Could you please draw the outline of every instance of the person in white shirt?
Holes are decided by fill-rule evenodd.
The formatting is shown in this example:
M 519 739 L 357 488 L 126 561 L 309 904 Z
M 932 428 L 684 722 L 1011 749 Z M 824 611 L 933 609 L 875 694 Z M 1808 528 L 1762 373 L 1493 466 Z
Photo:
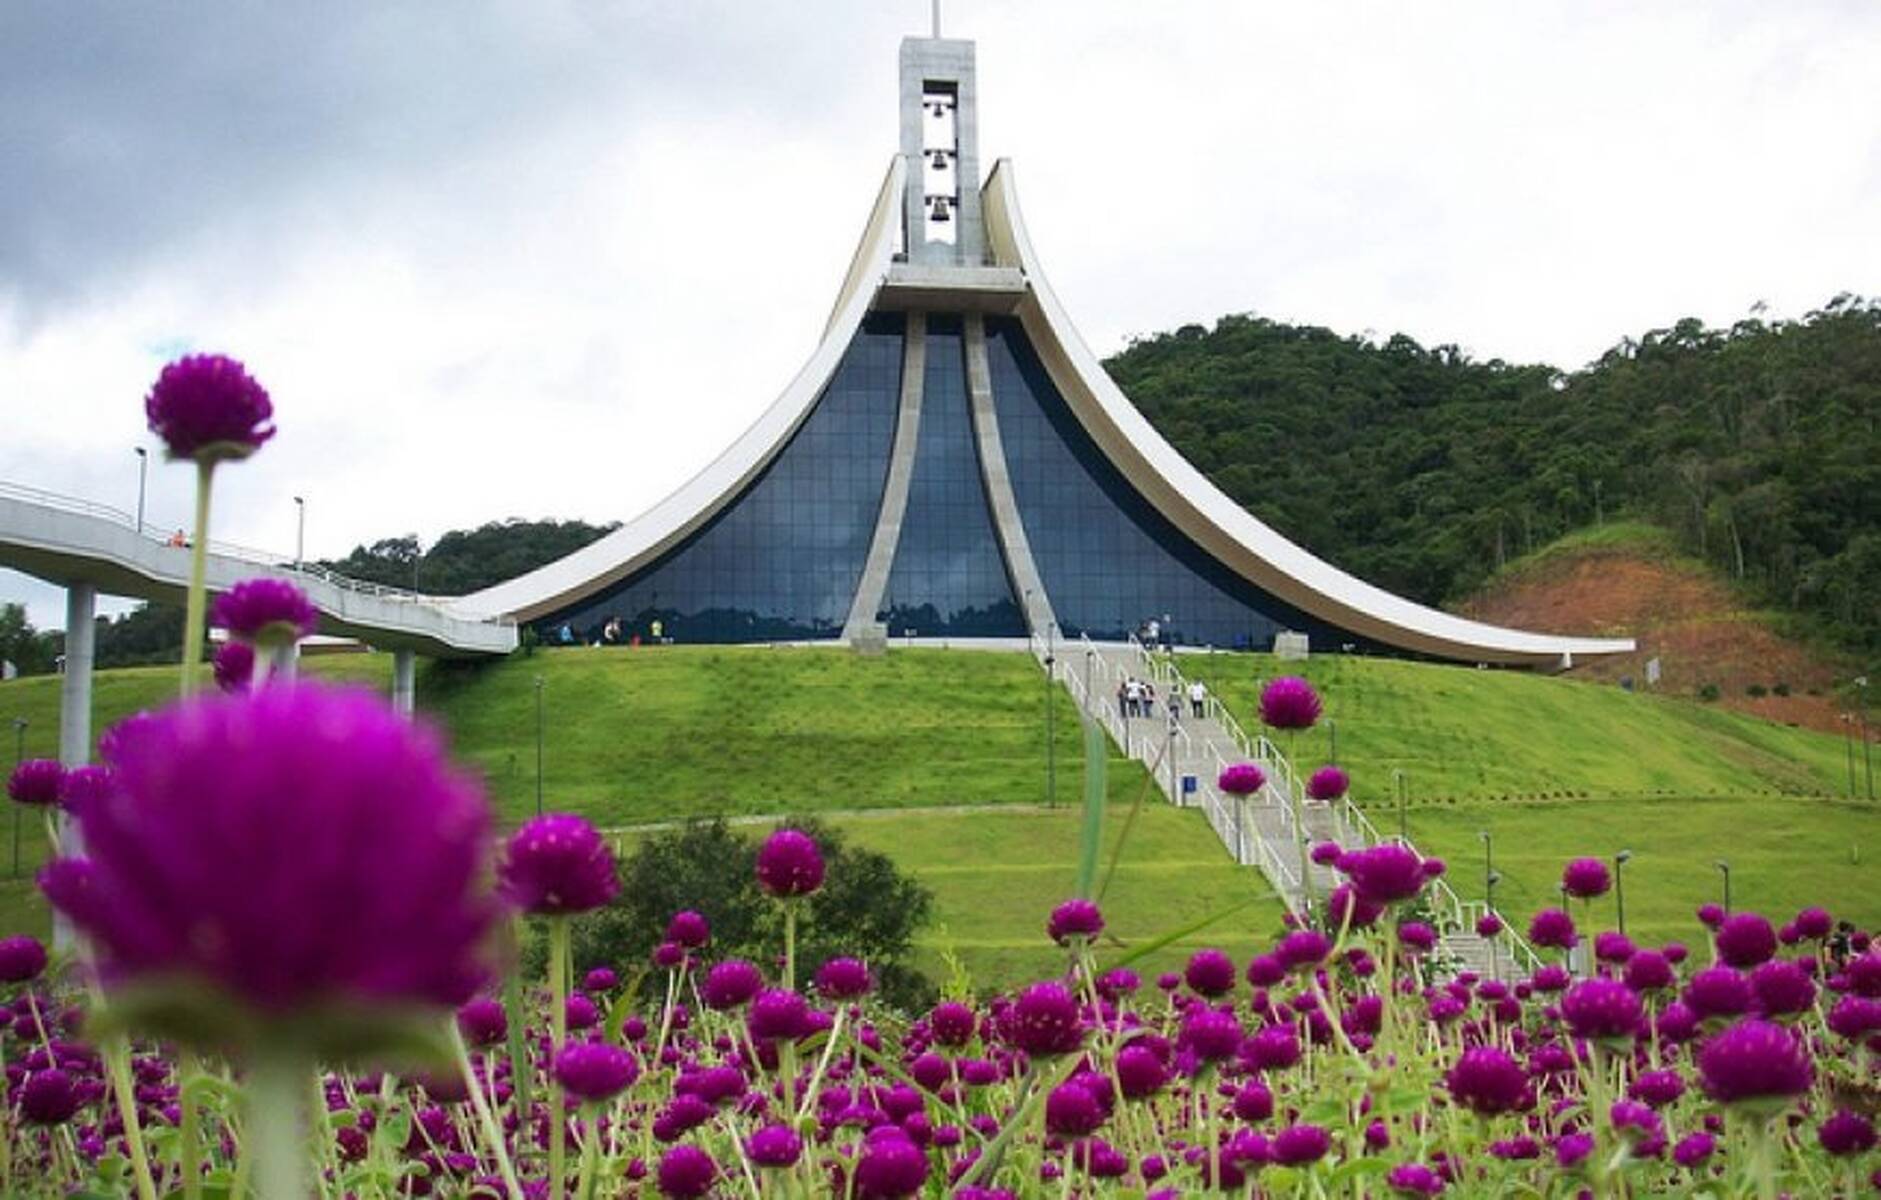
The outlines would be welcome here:
M 1205 685 L 1199 681 L 1192 681 L 1189 686 L 1189 695 L 1192 716 L 1199 719 L 1204 716 L 1207 693 Z

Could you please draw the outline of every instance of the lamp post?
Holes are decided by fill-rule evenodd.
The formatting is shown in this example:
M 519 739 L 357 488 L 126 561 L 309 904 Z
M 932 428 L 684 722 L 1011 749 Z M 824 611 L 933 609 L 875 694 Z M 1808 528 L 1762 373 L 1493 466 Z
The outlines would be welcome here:
M 1839 718 L 1844 730 L 1845 752 L 1847 771 L 1847 781 L 1846 794 L 1851 800 L 1855 794 L 1854 739 L 1854 715 L 1844 711 Z
M 1727 860 L 1720 859 L 1715 861 L 1714 866 L 1721 872 L 1723 880 L 1723 903 L 1726 914 L 1731 912 L 1731 895 L 1730 866 Z
M 543 698 L 544 678 L 537 674 L 534 679 L 536 706 L 536 814 L 539 818 L 543 813 L 543 749 L 544 739 Z
M 16 879 L 20 873 L 21 805 L 13 804 L 13 838 L 12 873 Z M 13 722 L 16 733 L 16 746 L 15 769 L 23 762 L 24 752 L 24 736 L 30 721 L 23 717 L 14 717 Z
M 298 568 L 304 563 L 305 498 L 296 494 L 293 499 L 297 507 L 297 531 L 295 565 Z
M 1869 732 L 1866 704 L 1866 691 L 1869 679 L 1864 675 L 1856 678 L 1854 683 L 1858 690 L 1860 723 L 1866 791 L 1867 797 L 1872 802 L 1875 798 L 1872 762 L 1872 749 Z
M 1408 843 L 1408 822 L 1407 807 L 1408 787 L 1405 773 L 1399 769 L 1394 769 L 1392 774 L 1397 807 L 1400 843 Z
M 1493 887 L 1497 877 L 1493 867 L 1493 855 L 1492 834 L 1488 829 L 1479 830 L 1478 836 L 1484 847 L 1485 893 L 1485 907 L 1493 911 Z
M 143 446 L 133 447 L 138 460 L 139 478 L 136 523 L 137 532 L 142 535 L 144 527 L 146 488 L 148 457 L 147 451 Z
M 1055 642 L 1056 622 L 1047 622 L 1047 651 L 1044 662 L 1045 670 L 1045 719 L 1047 751 L 1046 797 L 1048 808 L 1055 807 L 1056 798 L 1055 779 L 1055 706 L 1053 702 L 1053 688 L 1055 681 Z
M 1621 935 L 1625 935 L 1626 927 L 1623 884 L 1623 868 L 1633 855 L 1631 849 L 1623 849 L 1614 856 L 1614 877 L 1618 930 Z

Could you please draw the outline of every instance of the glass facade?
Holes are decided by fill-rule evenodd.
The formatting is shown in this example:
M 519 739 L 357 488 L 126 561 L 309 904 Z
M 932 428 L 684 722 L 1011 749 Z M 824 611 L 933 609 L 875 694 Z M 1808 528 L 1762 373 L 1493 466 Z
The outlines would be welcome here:
M 637 574 L 534 624 L 543 642 L 579 641 L 600 641 L 610 621 L 620 621 L 619 641 L 649 637 L 657 619 L 662 636 L 685 642 L 733 642 L 835 638 L 840 635 L 867 553 L 878 514 L 899 403 L 904 323 L 900 313 L 872 313 L 866 318 L 811 413 L 782 450 L 746 490 L 705 525 Z
M 1289 630 L 1308 634 L 1314 650 L 1334 650 L 1363 641 L 1311 618 L 1223 567 L 1144 500 L 1077 422 L 1015 318 L 987 319 L 988 356 L 1001 436 L 1018 507 L 1034 559 L 1063 634 L 1110 640 L 1138 630 L 1151 618 L 1160 622 L 1166 635 L 1183 643 L 1269 649 L 1275 632 Z
M 926 360 L 920 423 L 907 506 L 877 621 L 886 622 L 891 636 L 1026 636 L 1025 622 L 1008 578 L 983 485 L 967 387 L 962 320 L 957 316 L 929 315 L 927 319 Z

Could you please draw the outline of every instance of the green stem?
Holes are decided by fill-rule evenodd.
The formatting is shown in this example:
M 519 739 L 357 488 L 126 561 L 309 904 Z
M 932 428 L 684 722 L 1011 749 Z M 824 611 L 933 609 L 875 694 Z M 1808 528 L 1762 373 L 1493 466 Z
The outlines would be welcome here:
M 1771 1118 L 1758 1116 L 1752 1119 L 1750 1133 L 1752 1144 L 1752 1164 L 1759 1200 L 1775 1200 L 1777 1194 L 1774 1163 L 1771 1144 Z
M 196 497 L 194 535 L 191 550 L 191 576 L 187 594 L 182 666 L 181 695 L 186 697 L 197 691 L 206 623 L 206 559 L 212 478 L 215 464 L 212 460 L 198 461 L 198 483 Z
M 507 1014 L 507 1050 L 510 1058 L 512 1093 L 517 1119 L 526 1126 L 532 1115 L 531 1088 L 531 1075 L 526 1049 L 524 1028 L 526 1016 L 523 993 L 523 984 L 520 972 L 510 971 L 506 978 L 504 988 L 504 1004 Z
M 550 917 L 551 1020 L 552 1024 L 551 1058 L 549 1076 L 550 1134 L 550 1179 L 552 1200 L 561 1200 L 565 1194 L 565 1112 L 562 1086 L 554 1075 L 553 1062 L 563 1048 L 566 1038 L 566 1001 L 569 975 L 570 935 L 569 918 L 563 914 Z
M 794 900 L 787 899 L 783 901 L 785 922 L 785 957 L 783 985 L 786 990 L 794 990 L 795 964 L 796 904 Z
M 306 1065 L 294 1056 L 266 1052 L 252 1063 L 249 1085 L 248 1153 L 255 1157 L 255 1178 L 260 1200 L 304 1200 L 310 1180 L 300 1124 Z
M 585 1128 L 582 1144 L 582 1156 L 578 1179 L 577 1194 L 580 1200 L 592 1200 L 601 1135 L 599 1125 L 601 1105 L 596 1104 L 584 1105 Z
M 201 1073 L 199 1060 L 192 1051 L 184 1050 L 179 1067 L 178 1101 L 180 1106 L 179 1163 L 182 1174 L 182 1187 L 185 1200 L 201 1200 L 201 1155 L 200 1116 L 198 1108 L 189 1086 Z
M 498 1124 L 484 1094 L 460 1031 L 454 1019 L 448 1023 L 454 1051 L 469 1092 L 470 1099 L 484 1137 L 497 1164 L 510 1200 L 523 1200 L 523 1193 L 508 1153 L 501 1128 Z
M 104 1049 L 117 1106 L 140 1200 L 156 1200 L 157 1193 L 142 1135 L 133 1088 L 132 1074 L 127 1042 L 121 1035 L 112 1038 Z

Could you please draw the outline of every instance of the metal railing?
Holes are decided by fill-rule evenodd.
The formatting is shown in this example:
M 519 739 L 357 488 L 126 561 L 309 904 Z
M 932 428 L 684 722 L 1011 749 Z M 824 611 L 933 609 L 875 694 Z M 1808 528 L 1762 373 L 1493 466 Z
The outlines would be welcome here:
M 322 582 L 346 592 L 395 602 L 410 603 L 443 610 L 456 598 L 433 596 L 412 590 L 355 579 L 314 563 L 296 560 L 293 556 L 211 538 L 206 547 L 211 554 Z M 109 505 L 8 481 L 0 481 L 0 495 L 45 508 L 103 520 L 128 530 L 157 546 L 172 546 L 175 534 L 165 535 L 157 531 L 162 527 L 145 520 L 142 529 L 133 515 Z M 452 613 L 453 618 L 479 624 L 514 625 L 513 620 L 504 616 L 465 617 Z

